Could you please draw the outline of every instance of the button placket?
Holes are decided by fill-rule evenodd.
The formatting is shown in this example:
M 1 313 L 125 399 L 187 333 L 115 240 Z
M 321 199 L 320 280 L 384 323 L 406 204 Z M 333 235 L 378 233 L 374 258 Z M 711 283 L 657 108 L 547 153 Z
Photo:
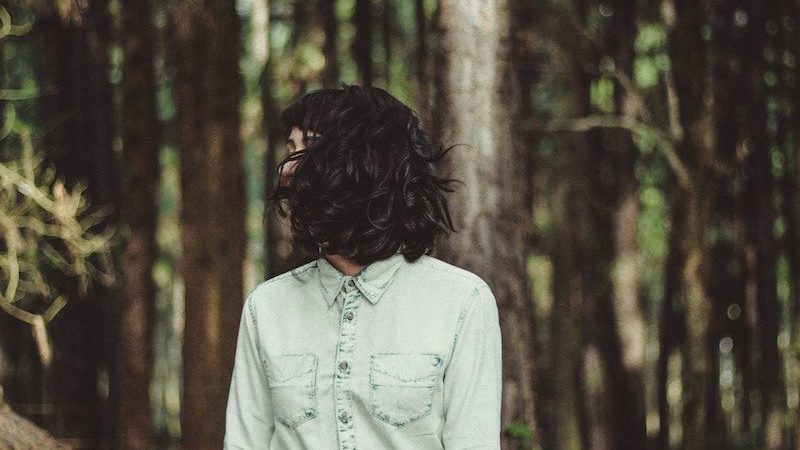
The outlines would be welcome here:
M 350 375 L 352 367 L 350 363 L 356 345 L 355 336 L 355 331 L 357 312 L 361 299 L 353 279 L 348 277 L 342 287 L 342 294 L 343 304 L 340 319 L 340 329 L 335 364 L 334 391 L 337 414 L 337 431 L 340 450 L 355 450 L 355 435 L 352 411 L 353 407 L 350 395 L 351 381 Z

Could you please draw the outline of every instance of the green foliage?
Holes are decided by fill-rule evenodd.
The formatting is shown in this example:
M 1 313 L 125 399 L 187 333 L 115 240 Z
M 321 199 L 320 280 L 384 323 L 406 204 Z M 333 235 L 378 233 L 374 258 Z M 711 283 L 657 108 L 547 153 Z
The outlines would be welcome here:
M 610 78 L 603 77 L 592 80 L 590 92 L 592 104 L 595 108 L 601 112 L 609 114 L 614 113 L 614 83 Z
M 532 439 L 532 433 L 530 429 L 526 424 L 516 421 L 512 421 L 505 429 L 505 433 L 517 441 L 518 443 L 515 450 L 540 450 L 539 446 L 533 446 Z
M 0 163 L 0 277 L 4 287 L 0 295 L 0 309 L 13 317 L 32 325 L 40 357 L 44 365 L 49 364 L 52 354 L 47 336 L 45 324 L 54 318 L 66 303 L 66 298 L 54 288 L 50 278 L 55 271 L 77 278 L 80 293 L 86 294 L 91 283 L 97 281 L 110 286 L 114 281 L 111 258 L 111 245 L 114 228 L 109 225 L 99 231 L 94 228 L 109 214 L 109 206 L 87 214 L 89 206 L 82 182 L 68 190 L 64 181 L 56 177 L 56 170 L 52 164 L 46 164 L 41 152 L 34 150 L 33 128 L 16 114 L 15 102 L 27 100 L 36 94 L 35 86 L 28 85 L 23 89 L 0 89 L 0 100 L 5 100 L 0 143 L 3 150 L 3 159 Z M 8 37 L 23 34 L 26 28 L 11 25 L 11 19 L 6 9 L 0 6 L 1 39 L 5 48 L 14 48 L 7 43 Z
M 666 52 L 666 32 L 661 24 L 646 24 L 641 27 L 637 35 L 634 45 L 637 55 L 634 67 L 634 74 L 637 85 L 644 89 L 656 87 L 659 83 L 663 74 L 669 70 L 669 59 Z
M 531 280 L 531 293 L 534 305 L 536 317 L 548 317 L 552 309 L 552 273 L 553 269 L 551 260 L 548 256 L 534 254 L 529 256 L 527 260 L 527 270 Z M 548 329 L 548 324 L 544 320 L 535 330 L 540 339 L 545 339 Z
M 350 49 L 355 36 L 355 27 L 351 20 L 353 12 L 355 8 L 355 0 L 337 0 L 336 16 L 339 21 L 338 55 L 346 55 L 350 54 Z M 351 61 L 340 57 L 340 79 L 344 82 L 354 82 L 357 77 L 355 64 Z

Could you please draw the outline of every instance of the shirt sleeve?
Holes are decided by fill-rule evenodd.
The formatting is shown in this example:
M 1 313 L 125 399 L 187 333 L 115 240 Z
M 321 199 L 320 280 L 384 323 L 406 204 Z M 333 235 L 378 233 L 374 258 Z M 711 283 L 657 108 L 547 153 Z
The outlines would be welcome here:
M 256 316 L 251 293 L 246 299 L 242 311 L 235 354 L 235 359 L 228 398 L 226 413 L 226 425 L 223 450 L 240 450 L 269 449 L 270 442 L 274 429 L 272 405 L 267 383 L 266 373 L 260 357 L 256 323 Z
M 500 450 L 500 422 L 502 379 L 501 334 L 497 302 L 488 285 L 482 284 L 475 289 L 466 304 L 459 318 L 453 351 L 444 376 L 444 392 L 445 422 L 443 432 L 444 449 L 449 450 Z

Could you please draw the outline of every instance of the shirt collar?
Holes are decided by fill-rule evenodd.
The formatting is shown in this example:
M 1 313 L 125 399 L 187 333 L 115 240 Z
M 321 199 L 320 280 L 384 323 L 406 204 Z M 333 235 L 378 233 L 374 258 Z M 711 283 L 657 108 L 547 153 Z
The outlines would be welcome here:
M 320 256 L 316 261 L 319 273 L 319 277 L 324 297 L 329 307 L 333 304 L 340 290 L 345 282 L 352 278 L 355 285 L 371 303 L 375 304 L 397 275 L 400 269 L 406 262 L 404 255 L 399 250 L 391 256 L 382 260 L 372 262 L 356 274 L 351 276 L 345 274 L 331 264 L 324 256 Z

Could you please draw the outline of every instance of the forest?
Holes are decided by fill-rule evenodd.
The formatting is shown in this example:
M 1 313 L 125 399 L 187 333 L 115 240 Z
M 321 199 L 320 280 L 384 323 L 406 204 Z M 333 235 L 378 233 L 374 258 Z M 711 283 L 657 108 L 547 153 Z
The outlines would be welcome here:
M 441 242 L 432 255 L 480 274 L 496 293 L 503 336 L 502 449 L 506 450 L 800 450 L 800 0 L 1 0 L 0 13 L 0 449 L 218 449 L 222 447 L 226 405 L 243 299 L 255 285 L 310 260 L 294 246 L 287 220 L 265 206 L 286 148 L 279 112 L 309 90 L 352 84 L 380 87 L 412 107 L 437 142 L 455 146 L 442 168 L 464 181 L 449 198 L 458 232 Z

